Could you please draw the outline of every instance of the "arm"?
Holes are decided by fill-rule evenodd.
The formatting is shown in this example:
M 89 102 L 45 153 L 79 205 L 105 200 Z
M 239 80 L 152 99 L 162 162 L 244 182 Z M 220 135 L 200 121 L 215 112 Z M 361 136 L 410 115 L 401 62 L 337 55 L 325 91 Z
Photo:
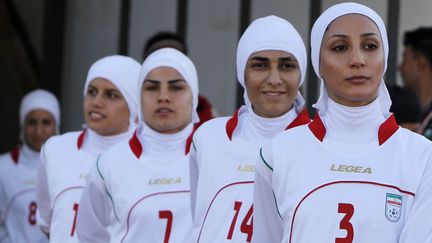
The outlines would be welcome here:
M 37 184 L 36 191 L 37 208 L 36 219 L 38 224 L 47 237 L 49 239 L 49 232 L 51 217 L 51 207 L 48 180 L 46 170 L 46 165 L 45 144 L 41 150 L 40 157 L 40 162 L 38 166 Z
M 413 204 L 410 210 L 407 214 L 407 219 L 404 227 L 401 233 L 399 243 L 426 242 L 432 242 L 432 221 L 429 217 L 432 206 L 432 160 L 430 156 L 430 158 L 426 167 L 425 173 L 423 175 L 422 180 L 418 189 L 415 196 Z
M 193 141 L 192 142 L 192 147 L 190 153 L 190 181 L 191 201 L 191 205 L 192 219 L 194 219 L 195 214 L 196 196 L 197 190 L 197 186 L 199 171 L 196 156 L 196 148 Z
M 277 242 L 281 242 L 283 237 L 283 221 L 278 211 L 276 199 L 273 192 L 272 181 L 273 167 L 272 169 L 273 160 L 271 151 L 272 151 L 271 145 L 260 149 L 260 155 L 256 167 L 254 191 L 254 225 L 252 242 L 256 243 Z
M 96 164 L 92 169 L 84 189 L 82 193 L 78 212 L 76 228 L 79 241 L 83 243 L 106 242 L 110 242 L 110 235 L 108 229 L 110 221 L 110 211 L 114 208 L 110 207 L 111 200 L 106 188 L 104 175 L 101 166 L 101 156 L 99 155 Z

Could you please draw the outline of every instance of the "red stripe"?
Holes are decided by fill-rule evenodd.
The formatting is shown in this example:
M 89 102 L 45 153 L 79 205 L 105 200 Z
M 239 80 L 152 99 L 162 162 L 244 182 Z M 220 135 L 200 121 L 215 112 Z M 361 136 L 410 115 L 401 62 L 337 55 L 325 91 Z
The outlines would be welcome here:
M 77 142 L 77 147 L 79 150 L 82 146 L 85 135 L 87 131 L 87 129 L 84 129 L 80 134 L 78 137 Z
M 215 195 L 210 204 L 206 212 L 202 225 L 200 230 L 198 240 L 197 238 L 197 243 L 200 241 L 200 237 L 207 217 L 211 207 L 216 198 L 220 192 L 227 188 L 231 186 L 242 184 L 252 184 L 255 182 L 253 181 L 243 181 L 241 182 L 237 182 L 226 185 L 220 189 L 219 190 Z
M 12 159 L 13 160 L 15 164 L 17 164 L 19 159 L 20 146 L 18 145 L 14 147 L 14 149 L 10 152 Z
M 403 190 L 396 186 L 392 185 L 385 184 L 367 181 L 335 181 L 333 182 L 327 183 L 317 187 L 308 193 L 301 199 L 299 203 L 296 207 L 293 215 L 291 224 L 290 233 L 289 243 L 291 243 L 292 239 L 292 232 L 296 214 L 299 208 L 303 201 L 313 193 L 318 190 L 331 185 L 338 184 L 367 184 L 385 187 L 392 188 L 397 190 L 402 193 L 410 195 L 414 197 L 415 197 L 415 193 Z
M 387 203 L 392 204 L 399 205 L 399 206 L 403 204 L 398 202 L 392 201 L 387 201 Z
M 307 108 L 304 108 L 293 121 L 289 124 L 285 130 L 299 126 L 304 125 L 310 123 L 311 119 L 309 117 L 308 113 Z
M 154 196 L 170 194 L 179 193 L 190 193 L 190 190 L 185 190 L 181 191 L 175 191 L 161 192 L 150 194 L 145 196 L 140 199 L 135 203 L 133 205 L 129 211 L 127 218 L 127 228 L 126 232 L 121 241 L 121 243 L 124 241 L 128 233 L 129 229 L 129 222 L 131 214 L 136 205 L 137 205 L 142 201 L 146 199 Z

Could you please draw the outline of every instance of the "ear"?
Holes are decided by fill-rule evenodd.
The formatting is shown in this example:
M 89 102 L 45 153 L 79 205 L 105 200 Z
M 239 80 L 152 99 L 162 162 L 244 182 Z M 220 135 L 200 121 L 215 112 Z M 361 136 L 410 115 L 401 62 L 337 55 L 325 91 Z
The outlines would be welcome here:
M 418 65 L 416 65 L 419 70 L 422 71 L 430 70 L 431 69 L 431 65 L 427 59 L 424 55 L 418 55 L 418 57 L 416 59 L 416 64 Z

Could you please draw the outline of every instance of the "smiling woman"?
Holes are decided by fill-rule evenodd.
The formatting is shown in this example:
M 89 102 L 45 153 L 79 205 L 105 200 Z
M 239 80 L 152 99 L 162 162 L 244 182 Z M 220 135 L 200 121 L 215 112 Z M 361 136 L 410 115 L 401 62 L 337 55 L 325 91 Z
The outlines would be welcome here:
M 90 170 L 95 163 L 98 155 L 120 141 L 131 137 L 136 125 L 138 111 L 138 100 L 136 88 L 140 65 L 131 58 L 123 56 L 108 56 L 97 61 L 89 68 L 83 94 L 84 115 L 87 128 L 83 131 L 71 132 L 53 138 L 47 141 L 42 150 L 42 162 L 39 169 L 38 188 L 38 223 L 48 235 L 51 242 L 78 242 L 75 230 L 80 197 Z

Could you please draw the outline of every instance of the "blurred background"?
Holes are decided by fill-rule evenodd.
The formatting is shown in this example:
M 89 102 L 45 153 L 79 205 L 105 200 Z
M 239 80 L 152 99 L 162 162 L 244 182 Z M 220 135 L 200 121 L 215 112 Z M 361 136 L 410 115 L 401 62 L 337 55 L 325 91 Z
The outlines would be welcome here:
M 80 129 L 83 122 L 82 107 L 82 92 L 88 68 L 95 61 L 104 56 L 116 54 L 129 55 L 142 62 L 143 47 L 147 38 L 159 31 L 174 31 L 184 38 L 189 48 L 189 55 L 197 67 L 200 83 L 200 93 L 208 98 L 220 115 L 229 115 L 241 105 L 243 92 L 236 83 L 235 64 L 236 45 L 240 35 L 250 22 L 259 17 L 274 14 L 289 20 L 299 31 L 309 49 L 309 31 L 316 17 L 329 6 L 344 1 L 320 0 L 212 0 L 29 0 L 0 0 L 0 110 L 1 118 L 0 153 L 8 150 L 18 143 L 19 132 L 18 109 L 20 100 L 25 93 L 36 88 L 43 88 L 54 92 L 59 98 L 62 110 L 62 132 Z M 376 10 L 387 24 L 390 46 L 389 64 L 385 80 L 389 84 L 401 83 L 397 73 L 397 65 L 401 59 L 403 32 L 421 26 L 432 26 L 432 0 L 363 0 L 355 2 L 364 4 Z M 318 91 L 317 81 L 310 65 L 308 79 L 302 89 L 309 107 L 315 102 Z

